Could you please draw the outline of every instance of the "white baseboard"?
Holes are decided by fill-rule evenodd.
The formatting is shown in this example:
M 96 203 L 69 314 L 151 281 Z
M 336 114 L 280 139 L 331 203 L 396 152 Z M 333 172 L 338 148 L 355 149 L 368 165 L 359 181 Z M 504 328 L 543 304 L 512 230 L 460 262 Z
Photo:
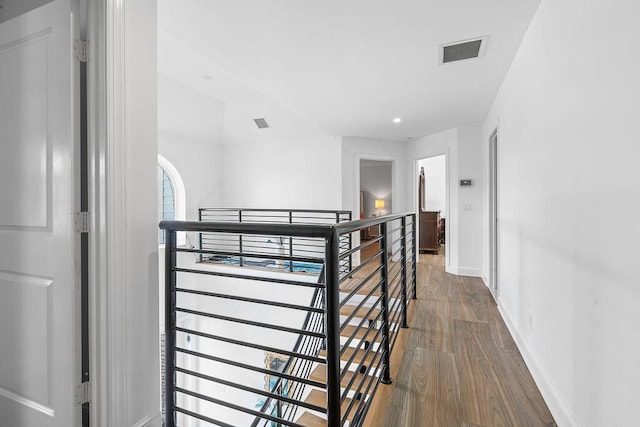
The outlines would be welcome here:
M 482 280 L 485 286 L 490 289 L 489 280 L 485 275 L 481 275 Z
M 464 276 L 481 277 L 481 270 L 477 268 L 473 268 L 456 266 L 450 265 L 445 268 L 446 272 L 451 274 Z
M 144 417 L 134 424 L 132 427 L 161 427 L 162 423 L 162 418 L 160 409 L 155 412 Z
M 501 300 L 498 298 L 498 309 L 502 316 L 508 329 L 510 332 L 535 382 L 538 387 L 556 422 L 559 427 L 578 427 L 579 423 L 561 396 L 559 391 L 555 386 L 551 380 L 546 374 L 529 349 L 513 321 L 502 304 Z

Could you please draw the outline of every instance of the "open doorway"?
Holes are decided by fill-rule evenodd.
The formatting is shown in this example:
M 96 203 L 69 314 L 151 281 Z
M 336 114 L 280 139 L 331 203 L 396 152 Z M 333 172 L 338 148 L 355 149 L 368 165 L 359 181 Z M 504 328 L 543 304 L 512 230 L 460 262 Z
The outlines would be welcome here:
M 392 213 L 393 209 L 392 186 L 392 161 L 385 161 L 360 159 L 360 191 L 361 195 L 360 204 L 360 219 L 369 218 Z
M 359 205 L 360 219 L 370 218 L 389 214 L 393 212 L 393 162 L 389 160 L 378 160 L 360 159 L 360 194 Z M 378 226 L 373 226 L 361 231 L 361 240 L 370 240 L 379 236 Z M 377 251 L 376 245 L 372 245 L 367 248 L 372 251 Z M 364 253 L 361 255 L 364 259 L 368 258 L 368 254 Z
M 449 214 L 447 184 L 447 159 L 445 154 L 422 159 L 417 161 L 417 187 L 418 193 L 416 197 L 418 217 L 418 243 L 420 252 L 436 256 L 445 254 L 446 237 L 446 222 Z

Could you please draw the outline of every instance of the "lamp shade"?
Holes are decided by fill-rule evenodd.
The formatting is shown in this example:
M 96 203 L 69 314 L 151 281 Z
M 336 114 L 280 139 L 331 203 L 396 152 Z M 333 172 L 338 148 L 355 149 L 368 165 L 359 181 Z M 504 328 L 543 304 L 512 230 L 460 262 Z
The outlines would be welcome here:
M 378 209 L 384 209 L 385 205 L 385 201 L 382 199 L 376 199 L 374 203 L 375 208 Z

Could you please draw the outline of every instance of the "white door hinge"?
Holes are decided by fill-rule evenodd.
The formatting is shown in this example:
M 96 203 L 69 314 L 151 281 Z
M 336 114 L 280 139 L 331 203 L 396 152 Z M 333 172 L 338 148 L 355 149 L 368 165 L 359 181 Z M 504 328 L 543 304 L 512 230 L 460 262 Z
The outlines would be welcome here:
M 89 45 L 88 41 L 84 40 L 76 39 L 74 42 L 74 57 L 81 62 L 89 62 Z
M 90 392 L 91 392 L 90 382 L 84 382 L 75 387 L 75 405 L 77 406 L 81 405 L 85 403 L 89 403 L 91 400 Z
M 75 231 L 78 233 L 89 233 L 89 212 L 74 212 L 74 219 Z

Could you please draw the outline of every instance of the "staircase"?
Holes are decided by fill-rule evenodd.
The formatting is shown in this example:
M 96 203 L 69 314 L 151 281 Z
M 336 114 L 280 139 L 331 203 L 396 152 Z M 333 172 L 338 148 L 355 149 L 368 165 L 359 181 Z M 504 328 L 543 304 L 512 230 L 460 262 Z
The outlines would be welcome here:
M 364 268 L 340 285 L 340 301 L 345 304 L 340 308 L 340 317 L 342 328 L 340 335 L 341 350 L 340 365 L 342 371 L 340 383 L 342 400 L 341 411 L 345 426 L 351 425 L 359 407 L 361 412 L 364 407 L 361 403 L 368 405 L 382 372 L 383 340 L 381 314 L 380 288 L 377 284 L 380 277 L 378 266 L 373 263 L 371 267 Z M 294 422 L 303 426 L 327 426 L 326 414 L 309 410 L 304 410 Z M 314 387 L 308 387 L 304 403 L 327 408 L 327 395 L 325 391 Z M 316 363 L 310 375 L 311 380 L 326 383 L 326 364 Z M 389 324 L 391 335 L 396 334 L 400 327 L 401 316 L 393 316 L 397 311 L 390 312 L 389 319 L 396 319 Z M 379 244 L 373 244 L 371 248 L 363 255 L 363 259 L 371 259 L 380 256 Z M 389 307 L 400 307 L 400 301 L 396 298 L 389 298 Z M 389 262 L 389 271 L 398 271 L 400 266 L 395 262 Z M 326 360 L 326 350 L 322 350 L 318 355 Z

